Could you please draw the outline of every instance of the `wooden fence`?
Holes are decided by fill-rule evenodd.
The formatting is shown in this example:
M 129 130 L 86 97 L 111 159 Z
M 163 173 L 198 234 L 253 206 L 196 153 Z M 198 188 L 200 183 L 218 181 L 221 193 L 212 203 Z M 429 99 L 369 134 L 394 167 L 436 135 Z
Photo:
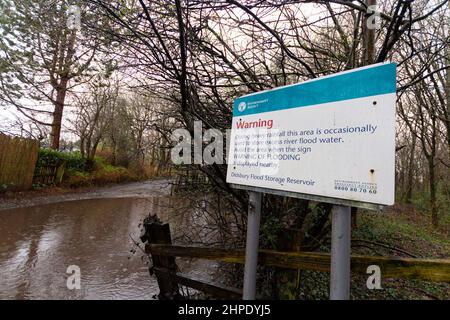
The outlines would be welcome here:
M 10 137 L 0 133 L 0 190 L 25 190 L 31 188 L 32 184 L 35 167 L 38 155 L 39 143 L 37 140 L 19 138 L 15 137 Z
M 38 166 L 36 167 L 33 179 L 33 184 L 37 184 L 50 185 L 55 184 L 57 185 L 61 183 L 64 174 L 65 166 L 65 162 L 62 162 L 58 165 L 52 165 Z
M 147 254 L 151 254 L 153 262 L 151 273 L 155 272 L 160 289 L 160 299 L 175 299 L 179 296 L 178 284 L 184 285 L 220 298 L 240 299 L 242 295 L 240 290 L 215 284 L 179 273 L 175 261 L 175 257 L 195 258 L 213 260 L 222 262 L 243 264 L 245 260 L 245 250 L 187 246 L 171 245 L 170 229 L 168 224 L 162 224 L 158 221 L 144 222 L 145 232 L 140 238 L 145 244 L 145 250 Z M 366 272 L 369 265 L 377 265 L 381 268 L 382 278 L 393 278 L 416 279 L 439 282 L 450 282 L 450 260 L 444 259 L 423 259 L 356 255 L 351 255 L 351 273 L 368 276 Z M 258 264 L 263 265 L 284 268 L 310 270 L 325 272 L 330 272 L 330 266 L 331 258 L 329 253 L 307 252 L 284 252 L 268 250 L 259 250 Z

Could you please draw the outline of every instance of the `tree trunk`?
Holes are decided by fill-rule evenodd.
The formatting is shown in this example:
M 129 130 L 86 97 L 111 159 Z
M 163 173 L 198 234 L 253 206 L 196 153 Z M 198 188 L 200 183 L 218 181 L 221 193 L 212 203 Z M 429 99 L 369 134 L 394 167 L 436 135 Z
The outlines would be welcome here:
M 72 30 L 68 39 L 64 40 L 59 44 L 61 48 L 59 52 L 55 50 L 55 59 L 59 59 L 58 73 L 52 75 L 55 79 L 60 74 L 60 81 L 53 84 L 53 87 L 56 91 L 56 95 L 55 108 L 53 113 L 53 117 L 51 135 L 51 148 L 55 150 L 59 149 L 63 113 L 68 84 L 70 77 L 70 70 L 73 62 L 72 62 L 75 52 L 76 30 Z M 67 48 L 65 53 L 63 50 Z
M 409 160 L 408 169 L 407 185 L 406 200 L 407 203 L 410 204 L 412 203 L 413 186 L 414 174 L 415 153 L 415 149 L 417 137 L 413 134 L 412 137 L 412 143 Z
M 447 76 L 446 83 L 445 91 L 446 97 L 446 117 L 445 121 L 447 137 L 447 144 L 449 155 L 449 162 L 450 164 L 450 46 L 447 46 L 446 55 L 446 65 L 449 69 L 447 69 L 446 76 Z M 450 7 L 450 3 L 449 1 L 449 5 Z
M 436 191 L 436 183 L 435 168 L 434 161 L 431 161 L 429 167 L 429 180 L 430 194 L 431 216 L 433 226 L 437 227 L 439 223 L 438 214 L 437 202 Z
M 80 149 L 81 157 L 84 158 L 85 158 L 85 140 L 83 136 L 81 139 L 80 137 Z
M 51 134 L 51 148 L 58 151 L 60 144 L 60 138 L 62 122 L 62 119 L 67 88 L 68 80 L 67 78 L 63 78 L 57 88 L 57 94 L 54 108 L 52 125 Z
M 363 32 L 364 50 L 364 65 L 369 65 L 374 63 L 375 59 L 375 29 L 372 29 L 368 28 L 368 21 L 367 16 L 365 20 L 364 18 Z M 368 7 L 377 5 L 377 0 L 366 0 L 366 4 Z
M 431 139 L 431 149 L 430 156 L 428 160 L 429 166 L 429 174 L 430 194 L 431 216 L 433 226 L 437 227 L 439 222 L 438 217 L 437 197 L 436 195 L 437 191 L 436 170 L 436 161 L 437 139 L 437 133 L 438 135 L 436 121 L 437 120 L 433 119 L 432 124 L 433 129 Z

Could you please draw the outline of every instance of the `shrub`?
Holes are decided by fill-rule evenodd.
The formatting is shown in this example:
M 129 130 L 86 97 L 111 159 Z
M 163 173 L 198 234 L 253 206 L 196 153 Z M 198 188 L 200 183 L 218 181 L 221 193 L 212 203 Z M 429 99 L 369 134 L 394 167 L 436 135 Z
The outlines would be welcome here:
M 84 170 L 86 160 L 82 158 L 80 152 L 62 152 L 50 149 L 44 148 L 40 148 L 37 162 L 35 167 L 48 166 L 55 166 L 59 165 L 64 162 L 66 163 L 66 169 L 72 169 L 81 171 Z
M 105 165 L 93 173 L 93 178 L 94 182 L 98 184 L 109 183 L 115 183 L 129 181 L 137 180 L 139 178 L 129 170 L 123 167 L 118 167 L 110 165 Z
M 66 164 L 66 168 L 69 169 L 84 170 L 85 165 L 86 163 L 86 159 L 82 158 L 80 153 L 78 152 L 72 152 L 70 153 L 63 153 L 65 156 Z
M 128 169 L 124 167 L 115 166 L 108 164 L 104 158 L 99 156 L 96 156 L 91 164 L 89 172 L 87 169 L 87 160 L 82 158 L 80 152 L 61 152 L 49 149 L 41 148 L 39 151 L 39 155 L 36 167 L 51 165 L 59 165 L 64 162 L 65 166 L 64 180 L 63 185 L 70 187 L 77 187 L 88 186 L 139 180 L 139 176 Z
M 102 170 L 105 166 L 109 165 L 105 159 L 103 157 L 99 156 L 95 156 L 94 159 L 94 170 Z
M 93 181 L 92 176 L 87 173 L 88 172 L 73 170 L 75 169 L 69 169 L 66 173 L 66 178 L 64 182 L 64 185 L 71 187 L 75 187 L 88 186 L 92 185 Z

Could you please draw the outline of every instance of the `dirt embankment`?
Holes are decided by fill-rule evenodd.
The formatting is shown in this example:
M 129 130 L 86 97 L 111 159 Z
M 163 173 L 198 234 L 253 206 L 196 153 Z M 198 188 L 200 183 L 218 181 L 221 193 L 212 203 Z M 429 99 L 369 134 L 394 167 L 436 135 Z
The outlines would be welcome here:
M 125 198 L 132 197 L 143 198 L 152 196 L 165 195 L 170 193 L 170 179 L 156 179 L 146 181 L 120 184 L 101 187 L 74 189 L 65 189 L 57 188 L 45 189 L 37 191 L 22 192 L 8 193 L 0 195 L 0 210 L 23 207 L 67 201 L 79 200 L 95 198 Z

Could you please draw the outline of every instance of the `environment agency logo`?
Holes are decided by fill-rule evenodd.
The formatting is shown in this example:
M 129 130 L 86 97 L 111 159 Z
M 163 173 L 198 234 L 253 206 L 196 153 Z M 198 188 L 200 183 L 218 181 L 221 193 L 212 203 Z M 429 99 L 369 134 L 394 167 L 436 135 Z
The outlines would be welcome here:
M 239 112 L 241 112 L 245 111 L 246 107 L 246 103 L 245 102 L 241 102 L 240 104 L 239 102 L 238 108 Z

